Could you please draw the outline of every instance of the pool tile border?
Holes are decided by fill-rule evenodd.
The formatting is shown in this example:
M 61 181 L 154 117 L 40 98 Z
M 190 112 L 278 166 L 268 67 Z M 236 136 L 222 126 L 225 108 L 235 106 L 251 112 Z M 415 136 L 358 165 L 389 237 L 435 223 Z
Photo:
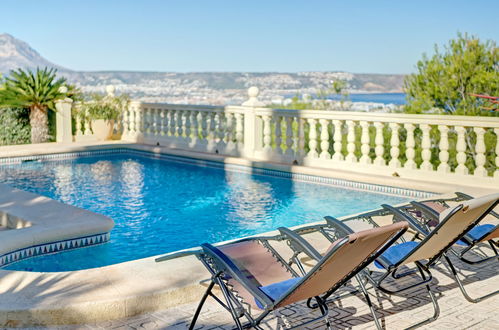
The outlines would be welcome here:
M 13 157 L 0 158 L 0 165 L 13 165 L 25 162 L 42 161 L 70 160 L 82 157 L 116 154 L 129 154 L 151 158 L 162 159 L 199 166 L 219 168 L 250 174 L 262 175 L 285 178 L 298 181 L 316 183 L 345 188 L 363 191 L 380 193 L 388 195 L 401 196 L 415 198 L 429 198 L 438 194 L 432 192 L 395 187 L 326 177 L 268 169 L 232 164 L 227 164 L 214 161 L 169 155 L 160 153 L 156 153 L 128 148 L 121 147 L 119 148 L 62 153 L 58 153 L 42 155 Z
M 71 250 L 102 244 L 108 242 L 110 238 L 110 232 L 76 238 L 58 241 L 42 244 L 32 246 L 7 253 L 0 256 L 0 268 L 29 258 Z

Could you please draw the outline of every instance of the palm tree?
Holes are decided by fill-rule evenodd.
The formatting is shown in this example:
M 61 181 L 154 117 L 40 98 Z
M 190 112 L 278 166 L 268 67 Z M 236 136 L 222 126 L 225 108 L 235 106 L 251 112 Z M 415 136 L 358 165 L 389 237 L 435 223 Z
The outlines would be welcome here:
M 67 81 L 63 78 L 56 79 L 56 70 L 47 68 L 41 69 L 37 68 L 36 72 L 20 69 L 11 71 L 4 84 L 3 89 L 0 89 L 0 106 L 14 108 L 28 108 L 31 128 L 31 143 L 40 143 L 48 141 L 48 110 L 55 111 L 55 101 L 66 96 L 58 90 Z

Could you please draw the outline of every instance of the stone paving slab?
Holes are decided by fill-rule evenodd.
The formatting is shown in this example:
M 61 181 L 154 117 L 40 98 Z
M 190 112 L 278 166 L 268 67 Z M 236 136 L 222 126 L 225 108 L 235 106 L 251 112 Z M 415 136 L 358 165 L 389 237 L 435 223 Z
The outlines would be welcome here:
M 431 284 L 436 294 L 441 310 L 440 318 L 420 329 L 499 329 L 499 294 L 474 305 L 466 301 L 444 265 L 440 264 L 433 272 L 434 278 Z M 370 289 L 371 297 L 385 329 L 399 329 L 407 327 L 430 316 L 434 312 L 425 288 L 419 288 L 402 294 L 389 296 Z M 89 329 L 162 329 L 183 330 L 187 328 L 198 303 L 189 303 L 160 311 L 120 320 L 91 324 L 49 328 L 64 330 Z M 350 295 L 329 303 L 330 319 L 334 328 L 343 329 L 375 329 L 370 312 L 362 297 L 357 295 Z M 493 262 L 473 267 L 456 262 L 465 278 L 465 285 L 471 295 L 475 297 L 497 290 L 499 286 L 499 262 Z M 301 302 L 285 308 L 270 316 L 263 325 L 263 329 L 279 329 L 288 324 L 294 325 L 310 318 L 319 316 L 318 312 L 309 309 Z M 230 314 L 213 301 L 209 299 L 205 305 L 196 328 L 204 330 L 231 329 L 233 325 Z M 317 321 L 301 329 L 323 329 L 325 324 L 321 321 Z M 404 285 L 413 280 L 409 278 L 398 285 Z M 30 328 L 34 329 L 48 329 L 46 328 Z

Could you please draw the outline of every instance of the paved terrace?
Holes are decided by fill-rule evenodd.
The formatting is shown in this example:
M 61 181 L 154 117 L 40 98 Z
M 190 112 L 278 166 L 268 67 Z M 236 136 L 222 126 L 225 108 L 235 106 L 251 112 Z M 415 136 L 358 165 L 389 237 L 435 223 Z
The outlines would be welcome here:
M 432 285 L 441 309 L 440 318 L 420 329 L 499 329 L 499 294 L 476 304 L 469 303 L 465 300 L 445 265 L 440 263 L 433 272 L 434 278 Z M 383 325 L 388 329 L 401 329 L 428 317 L 434 312 L 425 288 L 418 288 L 399 295 L 390 296 L 369 290 Z M 59 327 L 55 329 L 187 329 L 198 302 L 181 305 L 155 312 L 120 320 L 82 325 Z M 340 299 L 329 302 L 330 319 L 334 328 L 343 329 L 374 329 L 374 324 L 369 310 L 360 295 L 349 295 Z M 455 265 L 462 269 L 461 276 L 465 277 L 466 287 L 474 298 L 496 290 L 499 284 L 499 263 L 493 261 L 478 267 L 470 267 L 455 260 Z M 299 324 L 305 319 L 320 316 L 317 312 L 309 309 L 301 302 L 271 315 L 263 325 L 265 329 L 279 329 L 284 324 Z M 232 329 L 233 325 L 230 314 L 215 303 L 213 299 L 208 299 L 195 329 Z M 321 320 L 303 328 L 306 329 L 324 329 L 324 324 Z M 352 289 L 350 285 L 341 292 L 346 292 Z M 404 284 L 411 282 L 409 277 Z

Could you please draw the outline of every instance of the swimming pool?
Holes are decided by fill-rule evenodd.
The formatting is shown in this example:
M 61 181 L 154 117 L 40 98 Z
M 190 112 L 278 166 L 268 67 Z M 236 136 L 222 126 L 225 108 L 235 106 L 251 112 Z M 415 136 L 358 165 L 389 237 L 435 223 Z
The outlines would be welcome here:
M 177 157 L 157 156 L 149 153 L 126 151 L 95 154 L 89 153 L 73 159 L 56 159 L 0 166 L 0 182 L 28 191 L 37 193 L 76 206 L 111 217 L 115 222 L 110 241 L 106 244 L 23 260 L 4 268 L 15 270 L 50 271 L 65 271 L 92 268 L 133 260 L 196 246 L 205 242 L 212 243 L 270 231 L 280 226 L 292 226 L 321 220 L 324 215 L 342 216 L 372 209 L 383 203 L 396 204 L 415 198 L 407 195 L 397 196 L 334 186 L 332 181 L 316 177 L 311 179 L 322 183 L 305 182 L 305 176 L 290 179 L 288 173 L 237 166 Z M 380 191 L 386 189 L 378 185 Z

